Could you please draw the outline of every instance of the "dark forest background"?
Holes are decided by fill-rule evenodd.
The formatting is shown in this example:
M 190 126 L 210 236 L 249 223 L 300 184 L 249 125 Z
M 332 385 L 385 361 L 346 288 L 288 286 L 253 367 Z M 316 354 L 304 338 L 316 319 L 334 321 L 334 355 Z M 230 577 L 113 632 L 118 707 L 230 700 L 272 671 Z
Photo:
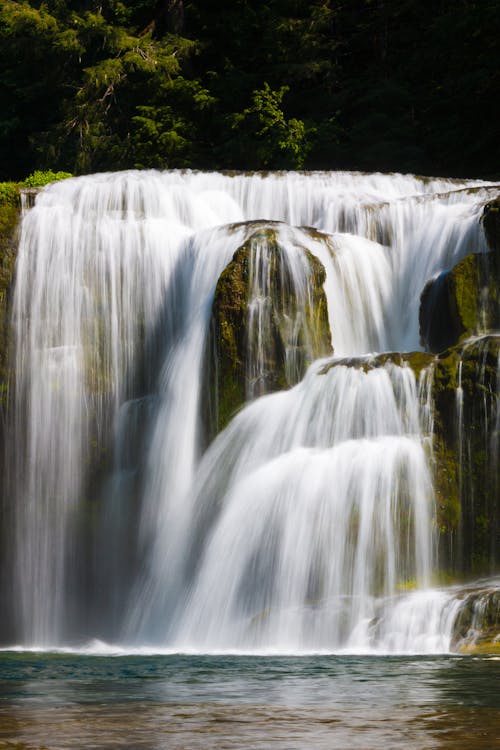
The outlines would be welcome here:
M 423 174 L 499 178 L 500 4 L 497 0 L 277 0 L 264 1 L 110 0 L 55 0 L 19 2 L 0 0 L 0 179 L 19 179 L 35 169 L 62 169 L 80 173 L 136 167 L 226 169 L 348 169 L 415 172 Z

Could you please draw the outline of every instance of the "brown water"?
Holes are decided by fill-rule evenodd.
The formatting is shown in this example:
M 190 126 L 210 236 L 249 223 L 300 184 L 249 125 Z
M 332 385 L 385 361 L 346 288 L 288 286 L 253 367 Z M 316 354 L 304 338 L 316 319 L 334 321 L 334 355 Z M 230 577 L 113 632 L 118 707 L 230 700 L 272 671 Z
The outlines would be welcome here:
M 5 653 L 0 656 L 0 748 L 65 750 L 71 748 L 147 748 L 153 750 L 224 748 L 331 748 L 335 750 L 395 750 L 403 747 L 415 750 L 494 750 L 500 746 L 500 659 L 451 656 L 431 657 L 314 656 L 310 657 L 152 656 L 91 657 L 87 656 Z

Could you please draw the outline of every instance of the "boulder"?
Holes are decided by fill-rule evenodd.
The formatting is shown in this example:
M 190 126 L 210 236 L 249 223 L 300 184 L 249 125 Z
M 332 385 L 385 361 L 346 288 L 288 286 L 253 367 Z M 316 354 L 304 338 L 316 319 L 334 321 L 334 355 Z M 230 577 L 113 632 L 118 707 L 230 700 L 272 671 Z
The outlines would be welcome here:
M 493 258 L 488 254 L 470 254 L 450 270 L 445 271 L 427 283 L 421 296 L 419 316 L 421 344 L 429 351 L 439 353 L 457 344 L 461 339 L 498 326 L 499 322 L 498 299 L 498 286 Z
M 307 367 L 314 359 L 331 354 L 332 350 L 326 296 L 323 287 L 326 272 L 320 261 L 305 247 L 296 246 L 291 250 L 280 234 L 281 224 L 253 222 L 248 224 L 247 237 L 219 278 L 214 296 L 208 345 L 209 387 L 208 431 L 210 438 L 224 427 L 232 416 L 245 402 L 263 394 L 291 387 L 301 380 Z M 318 232 L 311 233 L 311 239 L 318 241 Z

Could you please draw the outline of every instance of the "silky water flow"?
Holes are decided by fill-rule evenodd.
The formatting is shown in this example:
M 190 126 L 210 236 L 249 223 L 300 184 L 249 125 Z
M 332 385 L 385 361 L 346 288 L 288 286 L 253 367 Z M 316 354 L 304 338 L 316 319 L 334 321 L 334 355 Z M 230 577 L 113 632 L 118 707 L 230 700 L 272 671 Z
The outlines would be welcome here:
M 419 350 L 418 315 L 420 293 L 428 279 L 461 259 L 471 247 L 485 249 L 478 218 L 484 199 L 479 182 L 423 181 L 412 176 L 329 173 L 230 176 L 190 172 L 128 172 L 75 178 L 45 188 L 23 218 L 13 308 L 15 391 L 9 476 L 10 609 L 17 643 L 51 649 L 100 639 L 126 648 L 202 652 L 445 652 L 449 647 L 451 623 L 457 604 L 452 592 L 430 587 L 435 557 L 433 486 L 429 469 L 431 418 L 428 412 L 429 379 L 424 372 L 418 383 L 410 368 L 389 363 L 373 369 L 366 365 L 374 352 Z M 203 426 L 207 365 L 207 340 L 216 281 L 243 243 L 250 242 L 251 281 L 248 291 L 248 403 L 208 446 Z M 286 326 L 288 390 L 262 396 L 263 361 L 273 303 L 269 298 L 271 266 L 265 231 L 252 240 L 256 225 L 270 223 L 297 305 Z M 322 262 L 334 356 L 313 362 L 302 379 L 298 379 L 294 344 L 312 295 L 304 248 Z

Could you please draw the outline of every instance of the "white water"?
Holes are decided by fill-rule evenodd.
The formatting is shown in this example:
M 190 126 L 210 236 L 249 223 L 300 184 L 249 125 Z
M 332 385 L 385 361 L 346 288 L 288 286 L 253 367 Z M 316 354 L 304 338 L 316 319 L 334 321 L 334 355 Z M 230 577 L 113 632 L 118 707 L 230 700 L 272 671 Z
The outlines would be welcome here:
M 204 349 L 216 281 L 250 230 L 226 225 L 254 219 L 281 221 L 293 226 L 313 226 L 331 235 L 324 240 L 297 229 L 279 228 L 280 242 L 291 262 L 305 245 L 323 262 L 334 350 L 337 357 L 418 348 L 418 303 L 426 280 L 484 243 L 478 218 L 486 193 L 460 190 L 465 186 L 441 180 L 423 181 L 412 177 L 335 173 L 229 177 L 218 174 L 135 172 L 77 178 L 45 188 L 23 221 L 14 305 L 16 393 L 12 493 L 16 508 L 12 544 L 14 601 L 18 638 L 26 645 L 59 646 L 88 635 L 157 648 L 272 650 L 350 649 L 443 650 L 448 636 L 438 618 L 409 618 L 404 628 L 396 617 L 405 585 L 428 586 L 433 560 L 433 500 L 425 449 L 426 429 L 412 372 L 391 366 L 370 371 L 337 365 L 324 374 L 316 363 L 293 390 L 260 398 L 239 414 L 204 455 L 200 417 L 204 378 Z M 101 479 L 90 481 L 97 461 L 101 461 Z

